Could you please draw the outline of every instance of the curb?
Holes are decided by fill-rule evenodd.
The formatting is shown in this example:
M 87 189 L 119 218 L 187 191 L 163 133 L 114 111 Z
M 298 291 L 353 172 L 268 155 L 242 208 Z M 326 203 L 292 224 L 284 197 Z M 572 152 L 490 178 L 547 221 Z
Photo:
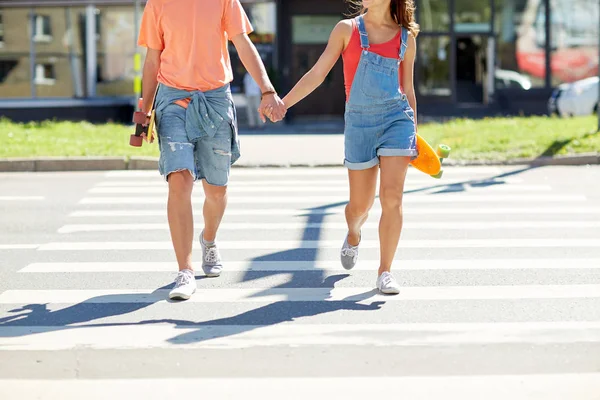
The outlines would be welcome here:
M 40 158 L 14 158 L 0 159 L 0 172 L 46 172 L 69 171 L 97 171 L 120 170 L 153 170 L 158 168 L 158 158 L 154 157 L 44 157 Z M 600 164 L 600 154 L 589 153 L 580 155 L 539 157 L 532 159 L 518 159 L 506 161 L 491 161 L 481 160 L 465 161 L 448 159 L 444 161 L 444 165 L 457 167 L 466 166 L 498 166 L 527 165 L 535 167 L 540 166 L 576 166 Z M 243 163 L 234 164 L 234 168 L 287 168 L 342 167 L 342 163 L 333 163 L 295 164 L 283 163 L 279 164 L 271 162 L 263 163 L 249 162 Z

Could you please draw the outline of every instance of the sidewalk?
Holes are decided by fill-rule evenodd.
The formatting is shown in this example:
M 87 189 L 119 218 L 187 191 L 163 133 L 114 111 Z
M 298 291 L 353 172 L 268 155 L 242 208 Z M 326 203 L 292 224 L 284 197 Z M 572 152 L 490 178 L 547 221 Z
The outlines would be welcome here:
M 310 135 L 294 134 L 272 135 L 249 135 L 241 132 L 241 158 L 235 165 L 244 167 L 271 166 L 287 167 L 296 166 L 342 166 L 344 158 L 344 136 L 340 134 L 328 134 Z
M 344 154 L 344 137 L 342 133 L 332 134 L 321 133 L 317 134 L 286 133 L 269 126 L 262 134 L 242 129 L 240 134 L 241 148 L 241 157 L 233 167 L 338 167 L 343 166 Z M 0 172 L 76 171 L 157 169 L 157 157 L 76 157 L 72 158 L 52 157 L 29 158 L 0 159 Z M 540 157 L 533 159 L 512 160 L 508 162 L 468 161 L 449 158 L 443 161 L 446 166 L 510 165 L 527 165 L 531 166 L 554 165 L 585 165 L 600 164 L 600 153 L 560 157 Z

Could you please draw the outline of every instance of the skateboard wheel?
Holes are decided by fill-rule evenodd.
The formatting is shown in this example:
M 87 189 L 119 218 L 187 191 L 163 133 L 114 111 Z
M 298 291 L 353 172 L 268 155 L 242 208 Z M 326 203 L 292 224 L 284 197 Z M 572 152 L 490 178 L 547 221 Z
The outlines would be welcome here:
M 132 122 L 136 124 L 145 124 L 147 120 L 147 116 L 145 113 L 141 112 L 134 112 Z
M 441 158 L 445 158 L 449 157 L 449 156 L 451 149 L 450 147 L 446 145 L 440 144 L 437 149 L 437 155 Z
M 443 174 L 443 170 L 440 170 L 437 174 L 433 175 L 431 175 L 432 177 L 436 179 L 440 179 L 441 178 Z
M 143 142 L 143 138 L 141 136 L 131 135 L 130 138 L 129 144 L 132 146 L 137 147 L 141 147 Z

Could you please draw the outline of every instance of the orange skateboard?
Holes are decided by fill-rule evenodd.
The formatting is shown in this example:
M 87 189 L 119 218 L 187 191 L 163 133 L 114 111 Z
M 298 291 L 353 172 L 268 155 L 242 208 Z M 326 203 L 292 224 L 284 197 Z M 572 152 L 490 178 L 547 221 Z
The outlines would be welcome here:
M 419 154 L 417 158 L 413 160 L 410 164 L 417 169 L 437 179 L 441 178 L 443 173 L 442 164 L 443 159 L 449 156 L 451 149 L 448 145 L 439 144 L 436 152 L 427 141 L 417 134 L 417 144 L 416 144 Z

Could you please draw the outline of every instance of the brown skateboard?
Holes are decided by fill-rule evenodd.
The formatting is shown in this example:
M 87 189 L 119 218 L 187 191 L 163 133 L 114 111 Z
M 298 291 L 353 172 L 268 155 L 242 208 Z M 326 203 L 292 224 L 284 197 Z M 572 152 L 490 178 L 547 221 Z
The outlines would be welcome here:
M 155 92 L 150 113 L 148 114 L 141 111 L 143 98 L 138 99 L 138 111 L 134 111 L 133 120 L 135 124 L 135 133 L 130 136 L 130 145 L 136 147 L 141 147 L 144 140 L 151 144 L 157 136 L 157 132 L 155 124 L 155 112 L 156 92 Z

